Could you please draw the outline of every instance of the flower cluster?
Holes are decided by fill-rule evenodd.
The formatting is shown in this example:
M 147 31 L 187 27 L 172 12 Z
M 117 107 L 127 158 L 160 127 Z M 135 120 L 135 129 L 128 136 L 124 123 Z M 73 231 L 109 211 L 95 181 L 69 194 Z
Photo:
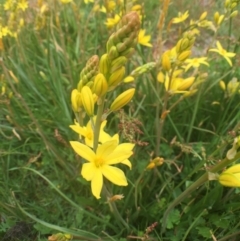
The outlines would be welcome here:
M 131 163 L 128 159 L 133 153 L 134 144 L 128 143 L 119 144 L 119 138 L 118 133 L 112 136 L 104 131 L 107 122 L 106 118 L 112 112 L 117 111 L 130 102 L 135 92 L 135 88 L 130 88 L 121 93 L 112 102 L 108 97 L 108 93 L 114 91 L 123 81 L 125 73 L 125 64 L 133 53 L 137 40 L 140 27 L 140 22 L 139 15 L 135 12 L 131 12 L 123 16 L 117 27 L 117 30 L 112 34 L 107 42 L 106 53 L 102 55 L 100 59 L 95 55 L 89 59 L 80 74 L 80 79 L 76 89 L 72 90 L 71 98 L 72 108 L 75 114 L 76 118 L 75 124 L 70 126 L 73 130 L 79 134 L 79 138 L 81 142 L 77 141 L 70 141 L 71 145 L 77 154 L 84 158 L 88 163 L 83 163 L 81 174 L 87 181 L 91 181 L 91 187 L 93 195 L 97 198 L 100 198 L 100 194 L 103 186 L 103 176 L 116 185 L 127 186 L 127 180 L 122 170 L 112 165 L 120 163 L 131 167 Z M 85 119 L 86 113 L 89 120 L 86 126 L 83 125 Z

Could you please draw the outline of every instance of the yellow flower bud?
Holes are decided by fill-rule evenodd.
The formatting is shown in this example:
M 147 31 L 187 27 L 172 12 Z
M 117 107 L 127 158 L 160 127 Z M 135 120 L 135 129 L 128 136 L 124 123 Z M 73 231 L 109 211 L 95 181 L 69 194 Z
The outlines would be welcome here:
M 117 97 L 111 105 L 110 108 L 111 111 L 116 111 L 120 109 L 124 106 L 129 103 L 133 96 L 135 92 L 135 88 L 132 88 L 125 91 Z
M 122 67 L 118 69 L 113 73 L 111 75 L 109 78 L 108 83 L 110 89 L 111 89 L 110 87 L 115 87 L 122 81 L 125 74 L 125 68 L 123 65 Z
M 162 165 L 164 163 L 164 159 L 160 157 L 157 157 L 152 160 L 151 161 L 147 167 L 145 168 L 148 169 L 153 169 L 154 167 Z
M 233 9 L 237 6 L 237 3 L 235 2 L 231 4 L 230 8 Z
M 74 112 L 79 112 L 80 109 L 82 105 L 81 96 L 81 95 L 77 89 L 73 89 L 75 90 L 72 90 L 71 95 L 71 100 L 72 108 Z
M 185 51 L 181 53 L 179 53 L 181 54 L 177 57 L 179 61 L 183 62 L 191 55 L 191 51 L 190 50 L 186 50 L 188 51 Z
M 228 8 L 231 1 L 232 0 L 226 0 L 224 6 L 225 4 L 225 8 Z
M 229 187 L 240 187 L 240 164 L 237 164 L 229 168 L 221 174 L 219 176 L 219 181 L 221 185 Z
M 93 116 L 94 114 L 94 102 L 93 95 L 90 88 L 87 86 L 83 86 L 82 91 L 81 89 L 81 93 L 82 103 L 85 110 L 89 116 Z
M 217 25 L 219 18 L 220 15 L 219 12 L 215 12 L 214 16 L 214 20 Z
M 102 73 L 100 73 L 96 75 L 94 82 L 93 89 L 92 89 L 95 94 L 100 97 L 104 95 L 107 92 L 108 88 L 108 84 L 105 77 Z
M 121 67 L 125 65 L 128 59 L 124 56 L 121 56 L 117 58 L 112 61 L 111 66 L 111 73 L 112 73 Z
M 193 83 L 195 79 L 194 77 L 191 77 L 184 79 L 178 87 L 177 90 L 181 90 L 179 91 L 184 90 L 185 90 L 189 88 Z
M 132 76 L 128 76 L 124 78 L 123 81 L 125 83 L 133 82 L 134 81 L 134 77 Z
M 224 15 L 221 15 L 218 20 L 217 24 L 218 26 L 221 25 L 222 22 L 224 18 Z
M 219 83 L 221 89 L 225 91 L 226 90 L 226 86 L 224 81 L 222 79 Z
M 162 66 L 165 71 L 169 71 L 171 68 L 171 62 L 169 56 L 169 51 L 168 51 L 164 53 L 162 57 Z
M 201 21 L 205 19 L 207 15 L 207 11 L 206 11 L 202 13 L 199 19 Z
M 159 72 L 157 76 L 157 80 L 161 83 L 164 83 L 165 76 L 164 76 L 163 72 Z
M 232 12 L 230 16 L 231 17 L 236 17 L 238 15 L 238 11 L 236 10 Z
M 101 73 L 106 76 L 109 71 L 109 61 L 108 56 L 109 55 L 106 54 L 102 55 L 100 60 L 99 67 Z
M 184 38 L 180 39 L 177 43 L 176 48 L 176 52 L 178 53 L 182 53 L 184 51 L 188 50 L 191 46 L 190 42 L 188 38 Z

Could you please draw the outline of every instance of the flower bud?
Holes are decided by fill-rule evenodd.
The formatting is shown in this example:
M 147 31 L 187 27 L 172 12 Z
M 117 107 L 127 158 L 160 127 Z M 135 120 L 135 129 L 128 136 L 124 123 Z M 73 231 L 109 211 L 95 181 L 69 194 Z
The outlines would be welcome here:
M 117 59 L 115 58 L 119 57 L 119 53 L 116 46 L 112 46 L 109 51 L 108 54 L 109 59 L 112 60 Z
M 199 19 L 201 21 L 205 19 L 207 15 L 207 11 L 206 11 L 202 13 Z
M 221 174 L 219 176 L 219 181 L 221 185 L 229 187 L 240 187 L 240 164 L 237 164 L 229 168 Z
M 123 81 L 125 83 L 133 82 L 134 81 L 134 77 L 132 76 L 128 76 L 124 78 Z
M 222 79 L 219 83 L 220 88 L 225 91 L 226 89 L 226 85 L 224 81 Z
M 94 102 L 93 95 L 91 90 L 88 86 L 84 86 L 81 91 L 81 93 L 82 103 L 85 110 L 89 116 L 93 116 L 94 114 Z
M 122 66 L 122 67 L 118 69 L 113 73 L 111 75 L 109 78 L 108 82 L 108 86 L 110 87 L 114 87 L 116 86 L 122 81 L 125 74 L 125 67 Z
M 169 71 L 171 68 L 171 64 L 170 59 L 168 53 L 169 52 L 165 52 L 164 54 L 163 52 L 162 61 L 162 66 L 165 71 Z
M 236 17 L 238 15 L 238 11 L 237 10 L 233 11 L 230 15 L 230 17 Z
M 111 105 L 110 108 L 111 111 L 116 111 L 120 109 L 124 106 L 129 103 L 133 96 L 135 92 L 135 88 L 132 88 L 125 91 L 117 97 Z
M 184 79 L 178 87 L 177 90 L 181 90 L 179 91 L 184 90 L 185 90 L 189 88 L 190 88 L 190 87 L 193 83 L 195 79 L 194 77 L 191 77 Z
M 111 73 L 112 73 L 119 68 L 125 65 L 128 59 L 124 56 L 121 56 L 117 58 L 112 61 L 111 66 Z
M 102 74 L 106 76 L 109 71 L 109 61 L 108 56 L 109 55 L 105 54 L 103 56 L 102 54 L 99 65 L 100 71 Z
M 99 73 L 95 78 L 94 82 L 93 89 L 92 89 L 95 94 L 100 97 L 104 95 L 107 92 L 108 88 L 108 84 L 105 77 L 102 73 Z
M 81 107 L 82 106 L 81 95 L 77 89 L 73 89 L 75 90 L 72 90 L 71 95 L 71 100 L 72 108 L 74 112 L 79 112 L 79 110 Z
M 89 81 L 98 73 L 99 59 L 97 55 L 95 55 L 91 57 L 87 62 L 85 66 L 81 72 L 80 75 L 80 79 L 84 82 L 81 84 L 85 85 Z
M 177 58 L 180 62 L 184 62 L 191 54 L 191 52 L 192 51 L 188 50 L 186 51 L 185 51 L 179 54 Z

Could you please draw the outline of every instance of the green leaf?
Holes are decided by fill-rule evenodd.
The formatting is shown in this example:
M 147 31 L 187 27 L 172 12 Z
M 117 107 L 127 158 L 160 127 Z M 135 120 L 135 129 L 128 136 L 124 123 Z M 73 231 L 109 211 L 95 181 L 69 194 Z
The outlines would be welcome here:
M 167 224 L 167 229 L 172 229 L 174 226 L 174 224 L 178 224 L 180 221 L 180 212 L 177 210 L 175 209 L 171 211 L 168 217 Z
M 206 227 L 196 227 L 197 231 L 198 229 L 198 234 L 205 238 L 211 238 L 211 236 L 210 229 Z

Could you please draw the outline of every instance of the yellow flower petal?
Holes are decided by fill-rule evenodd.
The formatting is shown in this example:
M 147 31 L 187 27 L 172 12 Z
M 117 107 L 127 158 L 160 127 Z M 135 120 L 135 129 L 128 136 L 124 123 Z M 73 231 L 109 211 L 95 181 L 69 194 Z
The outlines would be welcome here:
M 108 159 L 105 163 L 109 165 L 117 164 L 118 163 L 122 163 L 123 161 L 131 156 L 133 152 L 131 151 L 123 151 L 117 150 L 119 151 L 115 151 L 112 153 L 107 157 Z
M 90 162 L 91 163 L 84 163 L 82 167 L 81 174 L 87 181 L 91 181 L 93 178 L 97 169 L 94 163 Z
M 93 162 L 95 158 L 96 155 L 95 154 L 89 147 L 79 142 L 75 141 L 70 141 L 70 143 L 75 152 L 79 155 L 85 159 L 90 162 Z
M 113 141 L 109 141 L 104 143 L 100 146 L 98 148 L 96 153 L 98 157 L 104 158 L 108 158 L 109 154 L 114 151 L 114 150 L 117 146 L 117 141 L 115 140 L 111 140 Z
M 102 172 L 98 169 L 97 168 L 94 176 L 91 182 L 91 189 L 94 196 L 98 199 L 100 198 L 100 194 L 102 189 L 103 183 L 103 179 Z
M 232 174 L 230 173 L 225 172 L 223 173 L 219 176 L 219 181 L 221 185 L 229 187 L 240 187 L 240 177 L 235 174 Z
M 120 169 L 116 167 L 106 165 L 102 167 L 102 174 L 110 181 L 116 185 L 122 186 L 126 186 L 128 185 L 124 172 Z
M 80 135 L 85 136 L 86 136 L 87 130 L 86 132 L 86 128 L 82 127 L 77 124 L 78 125 L 70 125 L 69 127 L 73 130 Z
M 132 165 L 130 161 L 127 159 L 126 159 L 120 163 L 122 163 L 122 164 L 126 165 L 131 169 L 132 169 Z
M 224 173 L 240 173 L 240 164 L 237 164 L 227 169 Z

